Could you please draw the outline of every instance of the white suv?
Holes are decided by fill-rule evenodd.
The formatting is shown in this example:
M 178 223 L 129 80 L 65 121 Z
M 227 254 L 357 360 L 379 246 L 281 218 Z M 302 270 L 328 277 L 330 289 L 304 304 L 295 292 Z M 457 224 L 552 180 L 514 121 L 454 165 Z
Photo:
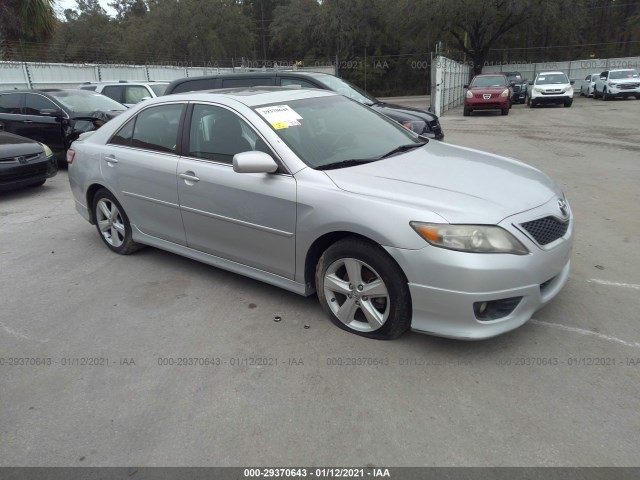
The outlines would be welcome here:
M 565 73 L 557 71 L 555 72 L 542 72 L 538 73 L 534 81 L 529 83 L 529 94 L 527 98 L 527 104 L 532 108 L 538 105 L 551 103 L 558 104 L 562 104 L 566 107 L 571 107 L 573 100 L 573 80 L 570 81 Z
M 151 81 L 149 82 L 131 82 L 124 80 L 119 81 L 91 82 L 86 82 L 79 86 L 80 89 L 91 90 L 111 98 L 128 107 L 130 107 L 139 102 L 147 99 L 162 96 L 170 82 Z
M 633 96 L 638 100 L 640 97 L 640 77 L 638 71 L 633 69 L 617 69 L 602 72 L 596 81 L 593 92 L 593 98 L 596 99 L 600 97 L 604 100 L 608 100 L 615 97 L 626 97 Z

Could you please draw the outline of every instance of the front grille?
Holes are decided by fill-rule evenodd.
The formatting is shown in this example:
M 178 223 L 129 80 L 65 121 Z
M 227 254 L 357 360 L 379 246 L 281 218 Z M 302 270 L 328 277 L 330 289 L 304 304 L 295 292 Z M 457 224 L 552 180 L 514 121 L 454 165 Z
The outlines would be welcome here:
M 550 90 L 546 91 L 543 91 L 542 94 L 545 95 L 556 95 L 564 92 L 561 91 L 563 90 Z
M 17 159 L 21 156 L 13 156 L 15 157 L 10 157 L 0 158 L 0 162 L 5 163 L 20 163 Z M 29 162 L 40 157 L 40 156 L 39 152 L 38 154 L 33 154 L 22 156 L 23 158 L 24 156 L 24 161 L 28 163 Z
M 519 93 L 521 91 L 521 87 L 519 85 L 515 85 L 514 87 L 513 85 L 513 92 L 515 93 Z
M 539 245 L 546 245 L 564 236 L 569 228 L 569 221 L 563 222 L 552 216 L 548 216 L 543 218 L 531 221 L 521 224 L 521 225 L 535 240 Z
M 634 89 L 640 87 L 640 84 L 620 84 L 618 87 L 621 89 Z

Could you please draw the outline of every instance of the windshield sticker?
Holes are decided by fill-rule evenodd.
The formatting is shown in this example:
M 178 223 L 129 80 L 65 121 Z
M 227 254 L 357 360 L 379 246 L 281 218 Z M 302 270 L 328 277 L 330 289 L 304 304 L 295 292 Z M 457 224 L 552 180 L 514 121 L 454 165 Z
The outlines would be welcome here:
M 539 77 L 538 80 L 540 81 L 544 81 L 546 77 Z
M 256 108 L 256 111 L 262 116 L 277 130 L 287 128 L 294 126 L 299 126 L 302 124 L 298 121 L 303 119 L 300 115 L 287 105 L 278 105 L 276 106 Z

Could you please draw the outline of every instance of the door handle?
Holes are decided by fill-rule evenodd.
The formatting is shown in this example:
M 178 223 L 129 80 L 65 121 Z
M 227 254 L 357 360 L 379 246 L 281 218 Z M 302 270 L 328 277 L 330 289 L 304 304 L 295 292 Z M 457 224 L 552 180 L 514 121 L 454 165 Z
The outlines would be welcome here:
M 194 182 L 196 182 L 200 180 L 193 172 L 189 171 L 190 172 L 180 173 L 178 176 L 183 179 L 187 181 Z
M 113 155 L 109 155 L 105 157 L 104 158 L 104 159 L 107 163 L 112 164 L 118 163 L 118 160 Z
M 31 120 L 24 120 L 23 123 L 30 124 L 34 122 Z

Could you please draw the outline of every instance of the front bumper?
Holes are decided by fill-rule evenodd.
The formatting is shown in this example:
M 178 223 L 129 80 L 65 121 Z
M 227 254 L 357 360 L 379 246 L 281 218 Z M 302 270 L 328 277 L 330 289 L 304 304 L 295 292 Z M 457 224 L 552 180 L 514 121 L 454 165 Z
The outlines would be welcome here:
M 573 99 L 573 94 L 562 93 L 564 94 L 550 94 L 552 95 L 535 94 L 531 96 L 531 102 L 538 104 L 562 104 Z
M 640 88 L 627 89 L 623 88 L 619 88 L 607 86 L 607 94 L 614 97 L 631 97 L 640 98 Z
M 510 100 L 508 96 L 506 97 L 501 97 L 485 99 L 476 97 L 469 99 L 465 98 L 464 108 L 471 110 L 490 110 L 505 109 L 509 108 L 509 104 Z
M 459 252 L 431 246 L 416 250 L 385 248 L 398 263 L 407 277 L 412 301 L 412 319 L 411 328 L 415 331 L 456 339 L 477 340 L 496 336 L 519 327 L 529 320 L 534 313 L 548 303 L 561 291 L 569 276 L 572 245 L 573 217 L 569 219 L 569 227 L 564 236 L 545 246 L 540 246 L 516 227 L 526 221 L 548 215 L 558 199 L 554 199 L 543 206 L 509 218 L 499 224 L 519 239 L 531 252 L 527 255 L 493 254 L 479 254 Z M 514 309 L 496 319 L 480 319 L 473 306 L 485 302 L 492 303 L 514 298 L 519 299 Z
M 28 186 L 50 178 L 56 175 L 58 171 L 58 165 L 55 156 L 45 157 L 43 154 L 39 159 L 33 160 L 26 164 L 12 163 L 0 163 L 0 190 L 11 190 Z

